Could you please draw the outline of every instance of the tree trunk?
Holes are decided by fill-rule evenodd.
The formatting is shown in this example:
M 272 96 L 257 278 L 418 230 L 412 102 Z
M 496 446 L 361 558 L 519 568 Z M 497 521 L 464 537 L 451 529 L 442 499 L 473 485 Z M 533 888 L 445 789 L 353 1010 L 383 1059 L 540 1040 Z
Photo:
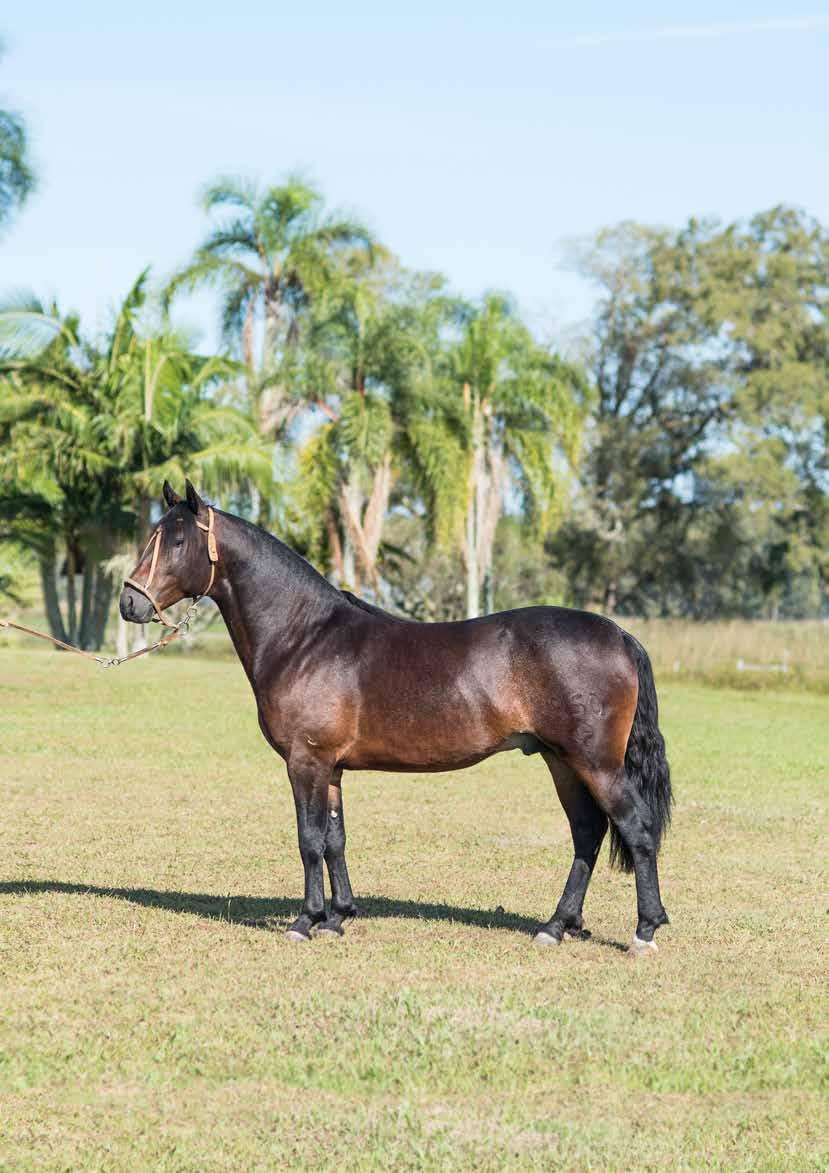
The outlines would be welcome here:
M 329 506 L 326 511 L 325 518 L 326 531 L 328 540 L 330 567 L 331 567 L 329 578 L 339 587 L 343 582 L 345 573 L 343 548 L 335 514 L 333 507 Z
M 78 631 L 76 597 L 76 562 L 74 541 L 70 538 L 67 542 L 67 551 L 65 563 L 66 569 L 66 598 L 68 633 L 68 642 L 73 644 L 77 642 Z
M 477 392 L 471 392 L 467 385 L 463 392 L 472 412 L 470 479 L 463 551 L 467 580 L 467 615 L 471 618 L 480 615 L 482 603 L 485 612 L 490 612 L 494 607 L 493 551 L 498 521 L 502 511 L 505 474 L 505 461 L 496 435 L 494 415 L 487 399 L 480 401 Z
M 494 575 L 491 565 L 484 574 L 482 586 L 483 610 L 483 614 L 490 614 L 495 610 L 494 595 Z
M 358 594 L 361 589 L 362 583 L 361 570 L 366 558 L 359 556 L 359 548 L 363 540 L 363 536 L 360 523 L 360 517 L 363 504 L 363 496 L 356 469 L 352 469 L 347 482 L 340 487 L 339 500 L 340 513 L 343 521 L 343 585 Z
M 251 501 L 251 516 L 256 524 L 263 528 L 267 528 L 269 519 L 267 506 L 258 488 L 253 484 L 250 489 Z
M 82 582 L 79 645 L 82 649 L 89 649 L 93 637 L 92 626 L 92 609 L 94 580 L 96 569 L 96 561 L 89 546 L 84 553 L 84 561 Z
M 94 597 L 91 632 L 92 650 L 99 650 L 105 641 L 107 620 L 109 615 L 113 592 L 113 582 L 112 575 L 105 571 L 103 565 L 99 564 L 96 569 Z
M 466 521 L 465 544 L 466 594 L 467 599 L 466 612 L 468 618 L 476 618 L 480 612 L 479 572 L 477 558 L 477 546 L 475 534 L 475 511 L 474 496 L 468 507 Z
M 57 585 L 56 556 L 54 545 L 50 544 L 46 552 L 39 560 L 39 567 L 44 604 L 51 634 L 64 642 L 69 642 L 68 637 L 60 610 Z
M 247 305 L 242 333 L 244 362 L 248 372 L 249 381 L 255 377 L 256 369 L 254 348 L 255 306 L 255 300 L 251 297 Z M 254 405 L 251 397 L 250 407 L 252 413 Z
M 480 614 L 482 569 L 482 531 L 487 484 L 484 444 L 484 419 L 478 393 L 466 384 L 464 388 L 464 399 L 472 416 L 471 437 L 471 455 L 469 473 L 468 500 L 464 534 L 464 547 L 463 552 L 467 582 L 467 617 L 474 618 Z
M 347 530 L 345 531 L 343 545 L 343 564 L 342 587 L 351 590 L 355 593 L 359 594 L 361 587 L 358 576 L 356 554 L 353 543 Z
M 387 452 L 383 459 L 374 471 L 371 494 L 363 510 L 364 495 L 360 487 L 357 469 L 352 469 L 347 484 L 341 487 L 339 501 L 340 510 L 344 525 L 344 543 L 343 558 L 348 567 L 343 571 L 346 580 L 350 569 L 356 591 L 362 583 L 369 582 L 377 595 L 381 594 L 378 566 L 379 549 L 391 487 L 391 453 Z
M 490 414 L 486 421 L 486 443 L 484 455 L 485 481 L 482 491 L 482 512 L 479 523 L 479 567 L 483 588 L 483 603 L 484 613 L 491 613 L 494 609 L 494 548 L 498 523 L 502 510 L 506 466 L 495 432 L 494 419 Z
M 390 496 L 391 484 L 391 453 L 387 452 L 374 473 L 372 491 L 367 504 L 362 524 L 364 537 L 365 555 L 367 559 L 365 570 L 377 590 L 378 582 L 377 562 L 381 538 Z
M 277 341 L 279 336 L 280 318 L 280 307 L 279 303 L 266 295 L 264 309 L 264 324 L 262 340 L 262 354 L 260 367 L 261 373 L 266 373 L 274 368 L 276 364 Z

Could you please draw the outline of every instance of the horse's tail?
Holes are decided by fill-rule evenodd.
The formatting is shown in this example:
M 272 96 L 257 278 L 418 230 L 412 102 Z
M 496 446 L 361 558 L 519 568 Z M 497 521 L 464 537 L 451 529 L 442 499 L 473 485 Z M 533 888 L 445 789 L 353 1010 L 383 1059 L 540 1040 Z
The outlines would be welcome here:
M 658 727 L 658 702 L 650 659 L 641 644 L 630 634 L 622 632 L 624 642 L 637 668 L 639 687 L 638 701 L 625 755 L 625 768 L 629 781 L 641 796 L 650 814 L 650 831 L 654 841 L 655 853 L 659 850 L 661 839 L 670 822 L 672 798 L 670 770 L 666 755 L 664 738 Z M 610 862 L 625 872 L 633 871 L 633 860 L 629 849 L 611 822 L 610 833 Z

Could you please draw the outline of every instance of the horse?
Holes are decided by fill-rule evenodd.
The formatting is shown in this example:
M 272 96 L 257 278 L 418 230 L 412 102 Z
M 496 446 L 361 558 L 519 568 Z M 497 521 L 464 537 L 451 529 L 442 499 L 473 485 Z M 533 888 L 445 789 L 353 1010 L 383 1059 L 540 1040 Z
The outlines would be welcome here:
M 344 770 L 409 771 L 420 774 L 465 768 L 499 752 L 515 750 L 544 759 L 571 827 L 574 858 L 560 901 L 534 939 L 540 945 L 559 945 L 565 936 L 587 936 L 582 915 L 584 899 L 608 825 L 611 863 L 635 875 L 638 917 L 631 952 L 656 952 L 655 929 L 669 922 L 658 890 L 657 853 L 671 814 L 671 782 L 650 659 L 639 642 L 605 616 L 555 606 L 531 606 L 455 622 L 418 622 L 396 616 L 337 588 L 296 552 L 261 528 L 206 503 L 188 480 L 184 499 L 164 482 L 164 512 L 119 599 L 122 618 L 142 625 L 182 599 L 210 595 L 220 611 L 255 696 L 260 728 L 269 745 L 285 760 L 295 803 L 300 857 L 304 871 L 304 902 L 287 936 L 305 942 L 318 933 L 342 934 L 344 924 L 358 912 L 348 873 L 342 783 Z M 323 864 L 327 867 L 332 899 L 326 909 Z

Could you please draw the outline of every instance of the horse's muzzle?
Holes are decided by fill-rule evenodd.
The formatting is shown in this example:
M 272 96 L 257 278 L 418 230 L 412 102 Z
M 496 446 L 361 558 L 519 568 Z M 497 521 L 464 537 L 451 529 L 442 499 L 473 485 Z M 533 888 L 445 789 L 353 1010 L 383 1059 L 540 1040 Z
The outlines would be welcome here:
M 149 622 L 153 617 L 154 613 L 152 605 L 148 599 L 132 587 L 125 585 L 120 595 L 119 608 L 122 618 L 127 621 L 141 624 Z

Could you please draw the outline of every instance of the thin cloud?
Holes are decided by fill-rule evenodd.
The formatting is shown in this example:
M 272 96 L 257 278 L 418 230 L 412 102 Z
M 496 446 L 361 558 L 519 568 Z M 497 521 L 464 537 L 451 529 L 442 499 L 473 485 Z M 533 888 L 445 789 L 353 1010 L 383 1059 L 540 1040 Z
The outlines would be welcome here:
M 816 15 L 741 22 L 667 26 L 655 28 L 580 34 L 547 42 L 549 47 L 566 49 L 598 47 L 611 44 L 652 42 L 666 40 L 685 40 L 712 39 L 766 32 L 811 32 L 829 27 L 829 16 Z

